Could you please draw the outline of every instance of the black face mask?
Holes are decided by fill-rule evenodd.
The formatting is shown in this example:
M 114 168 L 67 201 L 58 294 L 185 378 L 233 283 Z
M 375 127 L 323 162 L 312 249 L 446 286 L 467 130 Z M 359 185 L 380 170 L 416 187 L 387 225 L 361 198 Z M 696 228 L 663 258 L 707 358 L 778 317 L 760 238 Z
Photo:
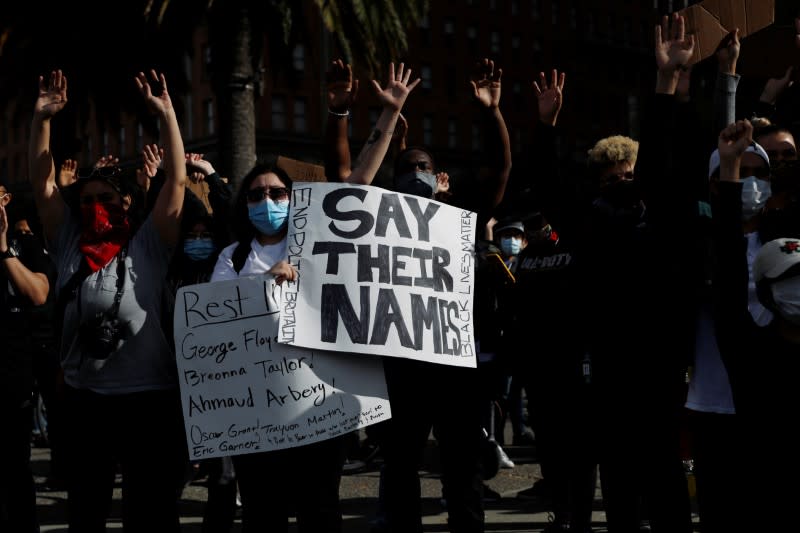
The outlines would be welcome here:
M 600 192 L 601 198 L 615 208 L 628 208 L 638 205 L 641 199 L 640 189 L 637 182 L 633 180 L 621 180 L 615 183 L 607 185 L 601 188 Z
M 425 172 L 408 172 L 395 177 L 394 183 L 394 187 L 397 192 L 428 198 L 433 198 L 436 186 L 436 175 Z

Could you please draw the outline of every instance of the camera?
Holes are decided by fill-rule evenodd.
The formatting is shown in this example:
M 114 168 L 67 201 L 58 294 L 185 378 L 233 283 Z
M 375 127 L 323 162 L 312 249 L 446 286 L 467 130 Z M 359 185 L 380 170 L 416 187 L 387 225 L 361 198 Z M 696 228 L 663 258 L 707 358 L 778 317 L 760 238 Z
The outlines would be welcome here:
M 79 335 L 79 340 L 82 351 L 87 357 L 98 360 L 105 360 L 116 350 L 119 342 L 122 338 L 122 328 L 118 318 L 109 316 L 107 312 L 98 312 L 93 318 L 87 321 L 80 326 Z

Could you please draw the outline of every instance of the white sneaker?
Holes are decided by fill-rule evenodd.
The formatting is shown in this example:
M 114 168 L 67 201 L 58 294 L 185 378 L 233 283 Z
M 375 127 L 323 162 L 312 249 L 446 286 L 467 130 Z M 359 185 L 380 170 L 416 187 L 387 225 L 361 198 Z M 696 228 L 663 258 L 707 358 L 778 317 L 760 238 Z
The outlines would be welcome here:
M 497 452 L 499 465 L 502 468 L 510 469 L 515 467 L 515 463 L 511 460 L 500 446 L 497 446 L 496 450 Z

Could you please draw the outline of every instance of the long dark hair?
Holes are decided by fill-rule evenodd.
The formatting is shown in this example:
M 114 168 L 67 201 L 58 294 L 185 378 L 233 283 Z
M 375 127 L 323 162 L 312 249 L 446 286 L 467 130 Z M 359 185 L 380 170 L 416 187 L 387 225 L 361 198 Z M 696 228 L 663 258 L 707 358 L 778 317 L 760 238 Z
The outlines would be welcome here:
M 287 188 L 291 189 L 292 185 L 292 181 L 284 169 L 274 164 L 262 163 L 257 163 L 242 180 L 234 200 L 232 221 L 232 225 L 235 239 L 241 244 L 250 242 L 258 233 L 256 229 L 250 221 L 247 204 L 247 194 L 255 178 L 263 174 L 270 173 L 275 173 Z

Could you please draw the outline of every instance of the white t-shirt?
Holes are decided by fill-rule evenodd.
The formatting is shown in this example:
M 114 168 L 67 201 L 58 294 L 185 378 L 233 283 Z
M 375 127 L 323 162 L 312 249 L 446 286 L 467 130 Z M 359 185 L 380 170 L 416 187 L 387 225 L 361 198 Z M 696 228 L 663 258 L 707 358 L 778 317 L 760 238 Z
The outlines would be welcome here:
M 238 246 L 238 241 L 223 249 L 220 253 L 210 280 L 212 282 L 236 279 L 240 276 L 255 274 L 262 274 L 267 272 L 280 261 L 285 261 L 288 256 L 288 241 L 285 237 L 279 243 L 262 245 L 254 238 L 251 242 L 251 250 L 239 274 L 234 269 L 232 258 L 234 251 Z
M 725 414 L 734 414 L 735 410 L 732 393 L 727 372 L 722 360 L 716 338 L 712 316 L 709 309 L 704 308 L 698 311 L 695 354 L 695 358 L 687 395 L 686 407 L 694 411 Z
M 748 282 L 748 309 L 754 321 L 759 327 L 763 327 L 769 324 L 772 320 L 773 314 L 762 305 L 757 298 L 756 287 L 753 277 L 752 266 L 756 256 L 762 245 L 757 232 L 745 234 L 747 241 Z

